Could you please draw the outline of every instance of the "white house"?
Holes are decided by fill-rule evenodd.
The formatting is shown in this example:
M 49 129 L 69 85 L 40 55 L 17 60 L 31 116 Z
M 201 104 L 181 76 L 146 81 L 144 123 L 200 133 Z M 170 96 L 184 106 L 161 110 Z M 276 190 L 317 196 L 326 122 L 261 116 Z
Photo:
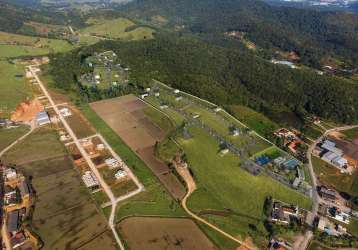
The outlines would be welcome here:
M 124 170 L 118 170 L 115 175 L 116 180 L 117 179 L 120 179 L 128 175 L 127 174 Z
M 71 111 L 66 107 L 65 107 L 63 108 L 62 108 L 59 110 L 62 116 L 64 117 L 68 117 L 72 115 Z

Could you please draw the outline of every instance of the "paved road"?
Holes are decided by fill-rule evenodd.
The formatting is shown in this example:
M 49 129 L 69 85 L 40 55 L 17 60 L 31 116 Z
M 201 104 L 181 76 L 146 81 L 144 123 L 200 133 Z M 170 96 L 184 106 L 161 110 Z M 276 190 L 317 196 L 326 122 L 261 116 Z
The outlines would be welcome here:
M 323 135 L 314 141 L 310 146 L 307 152 L 307 154 L 308 164 L 307 164 L 310 174 L 312 182 L 312 201 L 313 203 L 311 213 L 312 211 L 312 221 L 309 222 L 312 226 L 314 218 L 317 216 L 318 212 L 318 207 L 321 200 L 318 194 L 317 189 L 317 178 L 315 174 L 312 162 L 312 152 L 313 150 L 320 141 L 329 134 L 336 131 L 342 131 L 357 128 L 358 126 L 358 125 L 353 125 L 349 126 L 346 126 L 333 128 L 325 131 Z M 304 238 L 300 243 L 296 244 L 297 246 L 298 247 L 294 249 L 301 250 L 306 250 L 311 239 L 312 239 L 313 235 L 312 231 L 308 230 L 305 234 Z
M 59 111 L 59 110 L 55 103 L 42 82 L 37 75 L 33 67 L 34 66 L 29 66 L 29 69 L 32 73 L 34 77 L 37 81 L 41 89 L 45 95 L 48 99 L 51 105 L 58 116 L 64 127 L 78 148 L 81 154 L 86 161 L 88 165 L 98 180 L 102 188 L 110 199 L 112 204 L 112 208 L 108 224 L 112 231 L 117 243 L 121 250 L 124 250 L 124 246 L 119 237 L 115 228 L 114 221 L 115 214 L 116 210 L 116 203 L 117 205 L 116 199 L 110 188 L 107 184 L 102 177 L 94 164 L 85 150 L 82 146 L 75 134 L 67 122 Z M 34 65 L 37 66 L 39 65 Z

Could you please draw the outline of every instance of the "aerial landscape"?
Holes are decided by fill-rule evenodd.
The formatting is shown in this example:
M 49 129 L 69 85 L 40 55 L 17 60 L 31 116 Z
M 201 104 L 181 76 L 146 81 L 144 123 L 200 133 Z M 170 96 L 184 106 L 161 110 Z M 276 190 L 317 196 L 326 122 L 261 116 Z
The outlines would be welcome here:
M 97 249 L 114 250 L 257 250 L 261 249 L 314 250 L 358 250 L 358 1 L 353 0 L 9 0 L 0 0 L 0 145 L 1 249 L 93 250 Z

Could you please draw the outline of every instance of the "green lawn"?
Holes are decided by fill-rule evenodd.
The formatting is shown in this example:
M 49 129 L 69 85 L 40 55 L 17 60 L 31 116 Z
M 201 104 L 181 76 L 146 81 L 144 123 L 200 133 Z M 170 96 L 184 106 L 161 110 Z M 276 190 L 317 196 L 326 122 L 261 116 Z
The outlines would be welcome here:
M 258 231 L 264 232 L 262 224 L 264 199 L 268 196 L 305 208 L 310 208 L 311 203 L 309 199 L 271 179 L 270 177 L 263 175 L 255 177 L 243 170 L 239 166 L 241 160 L 229 153 L 222 157 L 217 153 L 219 146 L 215 140 L 205 134 L 201 129 L 193 128 L 190 132 L 195 136 L 190 140 L 177 139 L 186 153 L 189 161 L 189 164 L 194 173 L 194 176 L 198 184 L 198 190 L 189 198 L 189 206 L 193 211 L 198 212 L 205 209 L 214 209 L 218 210 L 231 209 L 234 213 L 227 217 L 223 217 L 211 215 L 205 217 L 234 235 L 239 235 L 243 237 L 249 233 L 256 237 L 255 242 L 259 242 L 259 233 L 252 230 L 249 225 L 255 225 Z
M 255 111 L 247 107 L 239 105 L 233 105 L 228 107 L 228 109 L 233 115 L 252 129 L 256 131 L 258 133 L 264 136 L 270 135 L 280 126 L 262 114 Z
M 159 127 L 167 134 L 173 131 L 174 130 L 174 126 L 170 119 L 160 112 L 149 106 L 142 110 L 149 120 L 150 120 Z
M 98 20 L 92 25 L 79 31 L 83 35 L 90 35 L 101 36 L 118 39 L 129 40 L 138 40 L 149 39 L 153 38 L 154 30 L 150 28 L 146 27 L 135 27 L 136 24 L 130 20 L 125 18 L 117 18 L 119 19 L 107 20 Z M 134 26 L 134 29 L 128 30 L 128 29 Z
M 1 159 L 6 163 L 10 163 L 19 164 L 25 162 L 38 160 L 42 160 L 47 158 L 54 157 L 65 154 L 66 150 L 63 144 L 59 140 L 58 135 L 53 129 L 44 127 L 36 130 L 27 137 L 26 140 L 22 141 L 4 155 Z
M 152 173 L 151 171 L 143 162 L 121 139 L 89 106 L 82 106 L 81 108 L 84 114 L 87 118 L 97 130 L 97 131 L 103 135 L 108 142 L 118 154 L 127 164 L 145 187 L 145 191 L 137 195 L 118 204 L 117 211 L 116 221 L 119 221 L 126 216 L 135 215 L 151 215 L 174 216 L 185 216 L 185 214 L 178 203 L 171 198 L 171 197 Z
M 348 138 L 346 139 L 357 139 L 358 137 L 358 128 L 353 129 L 344 131 L 343 130 L 343 134 Z
M 353 175 L 343 174 L 335 167 L 325 162 L 319 158 L 314 156 L 312 160 L 315 172 L 320 181 L 327 185 L 331 185 L 336 189 L 343 192 L 346 192 L 353 195 L 358 195 L 358 186 L 357 188 L 358 180 L 358 172 L 356 171 Z
M 15 64 L 11 64 L 6 61 L 0 61 L 0 76 L 1 74 L 0 83 L 0 117 L 9 116 L 10 112 L 15 110 L 16 106 L 21 102 L 32 97 L 32 87 L 27 82 L 25 78 L 25 70 L 23 65 Z
M 24 125 L 23 125 L 16 128 L 4 129 L 0 128 L 0 151 L 7 147 L 9 145 L 27 132 L 29 131 L 29 127 Z

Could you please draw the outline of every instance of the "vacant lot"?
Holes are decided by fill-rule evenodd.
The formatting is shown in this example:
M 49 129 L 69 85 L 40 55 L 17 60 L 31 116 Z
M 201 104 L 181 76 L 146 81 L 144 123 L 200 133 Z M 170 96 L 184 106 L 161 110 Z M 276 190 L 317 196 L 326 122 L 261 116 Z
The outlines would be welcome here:
M 32 88 L 25 78 L 25 70 L 23 65 L 16 64 L 12 64 L 6 61 L 2 61 L 0 57 L 0 76 L 1 74 L 0 83 L 0 117 L 9 116 L 10 112 L 15 110 L 16 106 L 21 102 L 26 100 L 32 97 Z
M 66 120 L 70 126 L 77 137 L 78 139 L 85 138 L 87 137 L 95 134 L 95 131 L 90 124 L 76 108 L 71 108 L 72 115 L 68 117 L 66 117 Z
M 7 147 L 9 145 L 30 130 L 28 126 L 19 126 L 21 127 L 5 129 L 0 128 L 0 151 Z
M 9 151 L 3 158 L 6 162 L 18 164 L 17 168 L 22 171 L 29 178 L 36 193 L 36 198 L 35 208 L 32 221 L 32 226 L 35 232 L 40 236 L 44 243 L 44 249 L 76 249 L 80 247 L 84 249 L 97 249 L 95 248 L 85 248 L 86 244 L 92 242 L 92 239 L 97 238 L 108 230 L 107 223 L 103 215 L 98 211 L 97 207 L 93 204 L 87 189 L 83 185 L 79 175 L 74 168 L 72 162 L 66 152 L 64 146 L 60 143 L 54 130 L 43 128 L 36 131 L 32 134 L 24 141 Z M 107 249 L 115 249 L 115 246 L 107 243 L 112 246 Z M 113 242 L 113 238 L 108 238 L 108 242 Z
M 134 151 L 135 151 L 139 156 L 153 171 L 175 198 L 181 198 L 185 194 L 185 190 L 183 186 L 171 172 L 167 165 L 155 158 L 154 145 L 165 138 L 165 134 L 160 127 L 163 124 L 156 125 L 149 119 L 143 111 L 143 110 L 149 107 L 136 97 L 131 95 L 122 97 L 92 103 L 91 106 L 95 111 L 130 147 Z
M 313 157 L 312 159 L 315 172 L 319 181 L 326 185 L 331 186 L 338 190 L 342 192 L 346 192 L 353 195 L 358 195 L 358 190 L 357 186 L 358 182 L 358 171 L 354 171 L 353 175 L 344 174 L 340 173 L 339 169 L 329 164 L 317 157 Z
M 157 218 L 131 217 L 133 218 L 128 218 L 119 223 L 118 227 L 126 242 L 132 250 L 140 250 L 145 249 L 149 250 L 166 249 L 204 249 L 208 250 L 213 249 L 217 249 L 210 241 L 200 230 L 196 224 L 192 220 L 188 219 L 164 218 Z
M 148 27 L 142 27 L 138 26 L 134 23 L 128 19 L 122 18 L 111 20 L 91 20 L 93 25 L 82 30 L 79 32 L 84 35 L 89 35 L 100 36 L 117 39 L 126 40 L 138 40 L 149 39 L 153 38 L 154 30 Z

